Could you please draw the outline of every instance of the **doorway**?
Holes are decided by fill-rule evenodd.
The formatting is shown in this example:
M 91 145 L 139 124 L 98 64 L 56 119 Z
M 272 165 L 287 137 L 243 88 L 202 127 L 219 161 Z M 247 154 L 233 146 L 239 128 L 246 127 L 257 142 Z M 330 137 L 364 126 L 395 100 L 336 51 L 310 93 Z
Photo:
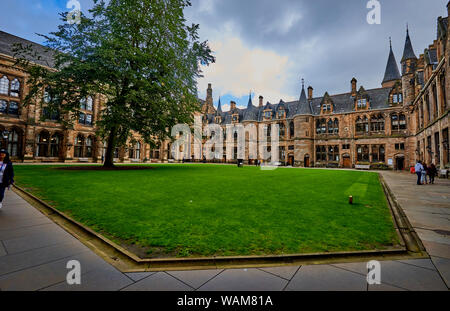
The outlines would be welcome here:
M 352 166 L 350 156 L 344 156 L 343 159 L 343 167 L 346 168 L 351 168 Z
M 289 155 L 288 158 L 288 165 L 293 166 L 294 166 L 294 157 L 293 155 Z
M 310 165 L 310 160 L 309 155 L 306 155 L 304 158 L 304 167 L 309 167 Z
M 396 169 L 399 170 L 404 170 L 405 166 L 404 168 L 404 157 L 397 157 L 396 160 Z

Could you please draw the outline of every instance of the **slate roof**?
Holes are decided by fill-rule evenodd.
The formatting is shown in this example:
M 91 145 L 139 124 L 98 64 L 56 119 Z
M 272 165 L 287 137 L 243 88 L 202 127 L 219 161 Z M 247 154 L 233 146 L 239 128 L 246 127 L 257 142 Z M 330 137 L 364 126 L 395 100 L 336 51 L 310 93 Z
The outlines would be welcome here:
M 264 120 L 264 110 L 270 109 L 272 112 L 272 120 L 277 120 L 278 116 L 276 113 L 282 106 L 285 110 L 287 119 L 291 119 L 296 115 L 316 116 L 320 116 L 320 106 L 324 97 L 319 97 L 300 102 L 300 101 L 285 102 L 281 100 L 278 104 L 272 104 L 268 102 L 264 106 L 260 107 L 252 106 L 248 108 L 241 109 L 237 108 L 232 112 L 228 111 L 220 113 L 222 120 L 222 124 L 231 124 L 232 113 L 237 113 L 239 116 L 239 122 L 248 121 L 257 121 L 259 122 Z M 365 95 L 367 95 L 371 106 L 371 110 L 385 109 L 390 107 L 388 101 L 391 88 L 376 88 L 378 89 L 365 90 Z M 331 95 L 329 97 L 334 106 L 334 114 L 346 113 L 354 111 L 354 99 L 350 93 L 343 93 L 345 94 Z M 207 117 L 208 123 L 214 123 L 215 121 L 214 114 L 208 114 Z
M 392 45 L 390 45 L 390 51 L 384 77 L 382 83 L 401 79 L 401 77 L 396 60 L 392 49 Z
M 409 30 L 407 28 L 407 33 L 406 38 L 403 55 L 401 62 L 402 62 L 409 59 L 417 59 L 417 58 L 414 52 L 409 34 Z
M 30 46 L 36 53 L 39 57 L 34 57 L 29 60 L 37 64 L 46 66 L 50 67 L 54 67 L 53 57 L 55 53 L 47 47 L 13 35 L 0 30 L 0 53 L 13 57 L 14 55 L 13 48 L 15 43 L 22 44 L 23 47 L 26 47 Z

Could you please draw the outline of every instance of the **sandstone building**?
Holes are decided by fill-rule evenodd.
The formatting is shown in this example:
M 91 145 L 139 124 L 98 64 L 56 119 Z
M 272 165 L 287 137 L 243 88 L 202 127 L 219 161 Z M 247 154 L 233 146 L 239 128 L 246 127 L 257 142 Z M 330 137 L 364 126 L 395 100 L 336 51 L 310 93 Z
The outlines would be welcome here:
M 317 98 L 311 85 L 306 90 L 303 84 L 298 100 L 290 102 L 266 103 L 261 95 L 256 106 L 249 97 L 247 108 L 239 109 L 232 101 L 230 111 L 222 111 L 220 101 L 217 110 L 213 105 L 212 88 L 209 84 L 205 101 L 200 100 L 203 123 L 215 123 L 225 128 L 227 124 L 265 124 L 269 126 L 277 123 L 280 128 L 280 160 L 284 165 L 342 167 L 368 166 L 375 168 L 407 169 L 420 159 L 435 164 L 441 168 L 449 167 L 449 113 L 450 103 L 448 98 L 450 83 L 448 77 L 450 57 L 449 25 L 448 18 L 438 17 L 437 22 L 437 37 L 417 58 L 407 29 L 404 49 L 399 68 L 391 46 L 385 72 L 380 88 L 366 90 L 354 77 L 349 83 L 347 93 L 334 95 L 326 93 Z M 31 44 L 38 50 L 42 50 L 42 59 L 35 61 L 41 65 L 51 67 L 51 59 L 41 46 L 0 31 L 0 121 L 1 145 L 9 150 L 14 160 L 37 162 L 100 162 L 104 153 L 104 144 L 96 135 L 95 123 L 102 105 L 101 96 L 88 97 L 81 105 L 82 111 L 73 127 L 68 128 L 58 122 L 59 116 L 46 113 L 45 104 L 48 96 L 44 89 L 41 102 L 25 107 L 22 102 L 27 90 L 27 73 L 14 66 L 12 44 L 18 42 Z M 126 147 L 117 148 L 115 157 L 119 162 L 167 161 L 171 156 L 171 141 L 160 142 L 158 149 L 152 149 L 137 134 Z M 246 152 L 245 161 L 251 163 Z M 225 159 L 226 163 L 236 159 Z

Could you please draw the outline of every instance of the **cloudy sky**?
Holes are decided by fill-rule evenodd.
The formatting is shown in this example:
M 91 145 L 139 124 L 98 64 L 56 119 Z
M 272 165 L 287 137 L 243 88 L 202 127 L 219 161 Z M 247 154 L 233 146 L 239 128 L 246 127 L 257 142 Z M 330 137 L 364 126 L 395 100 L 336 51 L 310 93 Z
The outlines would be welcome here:
M 263 95 L 266 101 L 277 103 L 281 98 L 285 101 L 298 99 L 301 89 L 301 78 L 305 79 L 305 86 L 313 86 L 315 96 L 322 96 L 326 90 L 332 94 L 348 92 L 350 88 L 350 81 L 354 76 L 366 89 L 380 87 L 388 56 L 390 35 L 397 62 L 401 59 L 405 38 L 406 26 L 408 22 L 413 46 L 417 56 L 436 38 L 436 20 L 438 16 L 447 16 L 446 0 L 379 0 L 381 7 L 381 25 L 369 25 L 366 20 L 368 0 L 278 0 L 192 0 L 193 6 L 186 10 L 187 21 L 200 24 L 200 36 L 209 41 L 217 59 L 216 63 L 204 68 L 204 78 L 199 80 L 199 97 L 204 99 L 208 82 L 213 84 L 214 103 L 221 96 L 223 105 L 227 108 L 230 100 L 235 100 L 239 106 L 246 106 L 250 90 L 255 104 L 259 95 Z M 57 13 L 66 9 L 67 0 L 0 0 L 2 9 L 0 13 L 0 29 L 36 42 L 43 43 L 36 33 L 47 33 L 56 29 L 59 22 Z M 91 0 L 80 0 L 82 11 L 86 11 L 93 5 Z

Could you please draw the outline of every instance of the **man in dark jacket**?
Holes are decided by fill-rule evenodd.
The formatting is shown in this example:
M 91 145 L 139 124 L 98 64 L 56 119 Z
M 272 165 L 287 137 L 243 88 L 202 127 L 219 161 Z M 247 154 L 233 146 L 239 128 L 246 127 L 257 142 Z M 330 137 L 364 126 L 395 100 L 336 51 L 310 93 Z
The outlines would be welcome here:
M 14 183 L 14 172 L 12 162 L 10 161 L 8 152 L 4 149 L 0 149 L 0 210 L 2 207 L 2 203 L 4 196 L 5 191 L 7 187 Z

